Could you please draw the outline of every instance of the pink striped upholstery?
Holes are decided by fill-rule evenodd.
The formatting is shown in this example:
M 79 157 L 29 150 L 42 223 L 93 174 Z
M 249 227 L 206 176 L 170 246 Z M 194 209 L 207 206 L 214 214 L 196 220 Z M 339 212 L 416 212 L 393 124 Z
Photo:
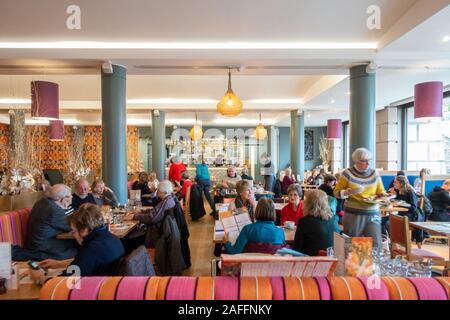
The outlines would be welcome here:
M 166 300 L 195 300 L 195 295 L 197 282 L 197 278 L 193 277 L 172 277 L 172 278 L 168 285 L 166 293 Z
M 435 279 L 431 278 L 426 278 L 412 277 L 407 279 L 412 282 L 416 289 L 420 300 L 448 300 L 447 293 L 443 286 Z
M 321 300 L 331 300 L 331 289 L 328 281 L 326 277 L 317 277 L 315 278 L 318 285 L 321 297 Z
M 15 245 L 23 246 L 25 241 L 27 226 L 30 211 L 30 208 L 27 208 L 14 211 L 0 213 L 0 242 L 9 242 Z
M 271 277 L 270 279 L 272 287 L 272 295 L 273 295 L 272 299 L 275 300 L 285 300 L 285 290 L 283 277 Z
M 67 285 L 68 278 L 58 277 L 47 281 L 41 290 L 40 299 L 49 300 L 100 300 L 104 299 L 131 300 L 181 300 L 191 300 L 205 298 L 210 299 L 214 296 L 214 300 L 235 300 L 259 297 L 260 299 L 285 300 L 291 299 L 354 300 L 403 300 L 449 300 L 450 284 L 450 278 L 398 278 L 385 277 L 379 278 L 380 282 L 367 282 L 367 278 L 344 277 L 298 278 L 281 277 L 259 278 L 249 277 L 245 278 L 233 277 L 167 277 L 81 277 L 79 289 L 73 288 Z M 214 281 L 214 289 L 211 282 L 207 285 L 201 285 L 200 280 Z
M 116 296 L 116 300 L 143 300 L 145 297 L 145 293 L 146 287 L 149 277 L 124 277 L 118 286 Z
M 367 294 L 368 300 L 389 300 L 389 293 L 388 289 L 386 285 L 381 279 L 381 277 L 374 278 L 366 277 L 361 277 L 359 278 L 363 285 L 365 289 Z
M 69 298 L 71 300 L 97 300 L 99 290 L 102 284 L 106 277 L 84 277 L 80 279 L 79 288 L 73 288 L 70 293 Z
M 215 278 L 215 300 L 239 300 L 239 278 L 235 277 L 224 277 L 220 276 Z

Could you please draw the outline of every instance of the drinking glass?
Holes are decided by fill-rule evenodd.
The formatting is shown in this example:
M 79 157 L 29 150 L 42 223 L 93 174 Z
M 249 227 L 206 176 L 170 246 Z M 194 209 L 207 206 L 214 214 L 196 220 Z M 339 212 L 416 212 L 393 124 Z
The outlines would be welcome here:
M 328 247 L 326 250 L 328 258 L 329 257 L 334 257 L 334 249 L 333 247 Z

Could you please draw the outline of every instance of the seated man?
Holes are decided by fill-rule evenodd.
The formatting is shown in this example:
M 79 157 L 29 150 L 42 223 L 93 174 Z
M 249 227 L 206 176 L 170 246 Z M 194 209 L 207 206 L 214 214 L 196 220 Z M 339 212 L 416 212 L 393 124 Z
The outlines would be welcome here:
M 231 190 L 236 188 L 236 183 L 243 179 L 236 173 L 236 169 L 234 166 L 230 165 L 227 169 L 227 176 L 223 178 L 221 182 L 217 187 L 220 188 L 227 189 Z
M 92 193 L 89 193 L 89 184 L 86 178 L 82 178 L 78 180 L 77 180 L 75 184 L 75 193 L 71 196 L 73 196 L 72 203 L 72 209 L 77 210 L 82 204 L 87 203 L 91 203 L 96 204 L 95 198 L 94 197 Z
M 54 259 L 66 259 L 73 258 L 77 253 L 72 240 L 59 240 L 55 238 L 58 234 L 71 231 L 71 229 L 66 219 L 66 211 L 70 206 L 72 199 L 70 188 L 62 184 L 57 184 L 46 189 L 46 196 L 35 203 L 30 213 L 28 224 L 27 234 L 24 249 L 30 253 L 30 258 L 40 260 L 49 258 Z

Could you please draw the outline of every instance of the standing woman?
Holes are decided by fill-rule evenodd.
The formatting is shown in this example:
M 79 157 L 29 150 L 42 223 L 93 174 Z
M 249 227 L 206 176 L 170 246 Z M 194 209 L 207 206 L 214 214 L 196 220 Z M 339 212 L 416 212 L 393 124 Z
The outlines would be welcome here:
M 211 184 L 208 166 L 206 164 L 202 156 L 199 156 L 199 160 L 197 164 L 196 165 L 196 175 L 195 179 L 198 185 L 201 189 L 205 196 L 210 206 L 213 211 L 215 210 L 214 203 L 214 202 L 211 197 L 210 190 Z
M 274 184 L 275 180 L 274 171 L 274 167 L 273 163 L 272 163 L 269 155 L 265 152 L 261 155 L 261 163 L 263 166 L 263 174 L 265 181 L 264 189 L 267 191 L 273 191 Z
M 169 180 L 172 181 L 175 185 L 180 186 L 180 182 L 182 177 L 182 172 L 186 171 L 186 166 L 183 162 L 179 160 L 178 156 L 173 156 L 171 160 L 172 160 L 172 164 L 170 165 L 169 172 Z
M 334 195 L 339 199 L 345 199 L 344 208 L 345 214 L 343 219 L 344 233 L 351 237 L 372 237 L 374 247 L 381 247 L 381 219 L 379 205 L 364 201 L 376 196 L 381 196 L 386 193 L 383 184 L 379 175 L 375 169 L 369 168 L 370 161 L 372 160 L 372 153 L 368 150 L 364 148 L 358 148 L 352 153 L 353 167 L 345 169 L 342 173 L 334 190 Z

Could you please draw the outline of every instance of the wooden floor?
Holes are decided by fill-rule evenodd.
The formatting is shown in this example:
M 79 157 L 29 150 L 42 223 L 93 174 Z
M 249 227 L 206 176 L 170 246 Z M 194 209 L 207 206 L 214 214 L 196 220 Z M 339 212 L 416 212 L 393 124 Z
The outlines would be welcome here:
M 208 214 L 197 221 L 190 221 L 190 217 L 188 220 L 190 233 L 189 244 L 191 252 L 191 256 L 192 266 L 184 272 L 184 275 L 195 276 L 211 276 L 211 261 L 214 257 L 213 253 L 214 251 L 214 245 L 212 241 L 213 235 L 214 221 L 213 217 Z

